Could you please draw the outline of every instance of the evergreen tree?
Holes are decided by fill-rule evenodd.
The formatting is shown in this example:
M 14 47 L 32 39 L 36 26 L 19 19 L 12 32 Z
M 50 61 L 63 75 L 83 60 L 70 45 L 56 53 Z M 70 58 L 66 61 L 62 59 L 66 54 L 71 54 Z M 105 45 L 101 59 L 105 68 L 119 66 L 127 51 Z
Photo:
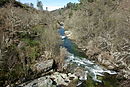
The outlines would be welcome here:
M 43 6 L 42 1 L 37 0 L 37 6 L 39 10 L 43 10 Z
M 79 0 L 79 1 L 81 4 L 86 2 L 90 2 L 91 3 L 97 0 Z
M 30 3 L 30 7 L 34 8 L 34 4 L 32 3 Z
M 69 2 L 68 4 L 67 2 L 67 8 L 72 8 L 73 7 L 73 3 Z

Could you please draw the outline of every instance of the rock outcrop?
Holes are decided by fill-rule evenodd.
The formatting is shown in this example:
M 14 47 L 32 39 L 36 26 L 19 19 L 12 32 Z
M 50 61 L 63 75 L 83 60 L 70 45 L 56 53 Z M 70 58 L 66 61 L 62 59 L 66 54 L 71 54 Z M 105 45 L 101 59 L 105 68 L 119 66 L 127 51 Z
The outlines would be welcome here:
M 49 60 L 38 62 L 32 66 L 32 70 L 35 72 L 40 73 L 46 72 L 52 69 L 53 68 L 54 60 L 52 59 L 50 60 Z
M 21 87 L 56 87 L 61 85 L 68 86 L 69 83 L 74 80 L 78 79 L 76 75 L 75 77 L 75 75 L 70 73 L 68 74 L 61 73 L 57 72 L 52 73 L 54 74 L 44 76 L 34 80 L 28 83 L 24 83 L 18 86 Z

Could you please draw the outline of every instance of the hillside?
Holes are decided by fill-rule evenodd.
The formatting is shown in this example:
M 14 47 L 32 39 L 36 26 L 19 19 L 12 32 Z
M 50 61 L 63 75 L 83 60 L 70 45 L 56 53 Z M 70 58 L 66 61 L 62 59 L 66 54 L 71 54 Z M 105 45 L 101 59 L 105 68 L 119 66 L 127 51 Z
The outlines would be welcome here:
M 40 11 L 22 4 L 18 2 L 12 2 L 4 4 L 0 3 L 0 4 L 2 7 L 0 9 L 0 40 L 0 87 L 4 87 L 8 85 L 11 85 L 9 86 L 14 87 L 16 83 L 19 84 L 22 82 L 32 79 L 36 78 L 39 74 L 39 72 L 37 71 L 32 71 L 33 67 L 36 63 L 50 59 L 52 59 L 56 62 L 59 57 L 60 53 L 59 44 L 59 36 L 58 36 L 55 24 L 56 24 L 53 18 L 49 12 L 45 11 Z
M 129 7 L 130 1 L 128 0 L 80 0 L 80 3 L 75 7 L 72 3 L 71 7 L 68 7 L 52 12 L 55 16 L 57 20 L 62 21 L 63 21 L 65 25 L 65 29 L 70 31 L 72 34 L 70 38 L 71 39 L 77 44 L 80 49 L 84 51 L 84 52 L 88 57 L 89 59 L 94 60 L 98 63 L 101 64 L 109 69 L 115 70 L 118 72 L 118 76 L 117 78 L 123 77 L 127 79 L 130 79 L 130 65 L 129 67 L 130 59 L 130 24 L 130 5 Z M 128 85 L 125 86 L 124 83 L 122 87 L 128 87 L 126 86 Z M 54 14 L 59 14 L 57 15 Z

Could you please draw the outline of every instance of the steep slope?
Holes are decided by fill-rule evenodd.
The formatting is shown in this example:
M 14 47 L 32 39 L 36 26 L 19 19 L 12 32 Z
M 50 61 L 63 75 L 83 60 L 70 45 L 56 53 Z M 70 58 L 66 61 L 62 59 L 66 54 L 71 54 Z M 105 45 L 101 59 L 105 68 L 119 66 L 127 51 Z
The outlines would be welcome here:
M 59 18 L 63 18 L 62 20 L 60 19 L 58 20 L 64 21 L 65 26 L 65 30 L 66 29 L 72 32 L 72 34 L 71 39 L 74 40 L 77 45 L 85 52 L 88 57 L 88 58 L 96 60 L 99 63 L 103 65 L 109 69 L 113 69 L 119 72 L 119 76 L 120 75 L 128 79 L 130 79 L 130 67 L 129 65 L 130 61 L 129 57 L 130 57 L 130 32 L 130 26 L 129 28 L 130 20 L 129 22 L 130 16 L 130 6 L 128 5 L 129 1 L 130 0 L 80 0 L 80 5 L 79 3 L 78 9 L 74 10 L 72 8 L 59 10 L 59 12 L 61 11 L 63 12 L 59 15 L 55 17 Z
M 15 84 L 17 81 L 17 84 L 27 80 L 32 79 L 35 77 L 37 77 L 37 72 L 33 72 L 32 69 L 34 64 L 45 60 L 51 59 L 55 60 L 57 59 L 58 60 L 60 54 L 59 43 L 59 37 L 57 34 L 57 32 L 54 19 L 53 18 L 49 12 L 43 11 L 39 11 L 33 8 L 31 8 L 27 6 L 20 3 L 15 2 L 15 4 L 11 3 L 7 4 L 4 6 L 0 8 L 0 86 L 3 87 L 4 87 L 8 85 Z M 13 85 L 12 85 L 12 87 L 15 86 Z

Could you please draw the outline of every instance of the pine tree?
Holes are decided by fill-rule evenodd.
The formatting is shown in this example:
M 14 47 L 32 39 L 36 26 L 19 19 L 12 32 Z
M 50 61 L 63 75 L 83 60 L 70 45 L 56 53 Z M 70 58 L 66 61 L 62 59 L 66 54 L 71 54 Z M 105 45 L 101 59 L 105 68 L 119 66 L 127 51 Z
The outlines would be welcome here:
M 42 1 L 37 0 L 37 6 L 39 10 L 43 10 L 43 6 Z
M 32 3 L 30 3 L 30 7 L 34 8 L 34 4 Z

